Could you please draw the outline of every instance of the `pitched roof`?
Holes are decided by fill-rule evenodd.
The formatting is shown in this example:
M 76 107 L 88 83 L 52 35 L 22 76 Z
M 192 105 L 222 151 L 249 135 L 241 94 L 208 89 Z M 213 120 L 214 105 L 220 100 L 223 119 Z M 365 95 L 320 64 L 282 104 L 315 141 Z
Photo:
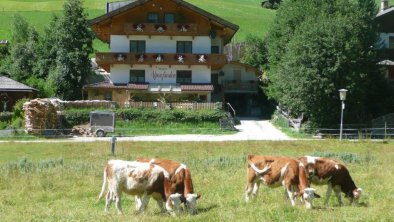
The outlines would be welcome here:
M 375 20 L 378 25 L 377 27 L 379 32 L 385 32 L 389 33 L 394 32 L 394 21 L 393 23 L 394 17 L 394 7 L 391 7 L 382 11 L 381 11 L 376 15 Z
M 204 16 L 223 25 L 224 26 L 228 27 L 236 31 L 239 29 L 239 26 L 234 24 L 219 17 L 208 12 L 189 3 L 182 0 L 170 0 L 181 6 L 183 6 L 196 12 L 203 16 Z M 129 9 L 137 7 L 143 5 L 152 0 L 137 0 L 133 2 L 131 2 L 131 3 L 112 11 L 108 13 L 90 20 L 90 24 L 93 25 L 101 22 L 111 18 L 129 10 Z
M 139 90 L 148 90 L 149 88 L 149 84 L 147 83 L 138 83 L 118 84 L 114 84 L 110 82 L 100 82 L 102 83 L 97 83 L 85 85 L 83 89 L 118 89 Z M 213 91 L 214 89 L 213 85 L 211 84 L 188 84 L 186 85 L 181 85 L 181 91 Z
M 110 82 L 99 82 L 101 83 L 96 83 L 90 84 L 83 86 L 83 89 L 100 89 L 98 88 L 105 89 L 123 89 L 140 90 L 146 90 L 149 88 L 149 84 L 146 83 L 142 84 L 136 84 L 132 83 L 126 84 L 114 84 Z
M 390 60 L 384 60 L 378 63 L 380 65 L 390 66 L 394 66 L 394 62 Z
M 394 7 L 391 7 L 389 8 L 379 12 L 376 16 L 377 17 L 379 17 L 385 15 L 394 11 Z
M 181 85 L 181 90 L 184 91 L 213 91 L 214 89 L 213 85 L 211 84 L 192 84 L 188 85 Z
M 26 91 L 24 92 L 40 91 L 16 81 L 11 79 L 4 76 L 0 76 L 0 91 Z

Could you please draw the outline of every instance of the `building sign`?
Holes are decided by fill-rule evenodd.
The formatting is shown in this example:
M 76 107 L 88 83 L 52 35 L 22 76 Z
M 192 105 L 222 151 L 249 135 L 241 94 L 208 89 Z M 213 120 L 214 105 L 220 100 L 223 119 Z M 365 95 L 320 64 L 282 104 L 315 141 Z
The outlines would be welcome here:
M 166 67 L 155 67 L 152 72 L 152 73 L 153 80 L 159 80 L 163 81 L 165 79 L 176 79 L 176 71 L 173 70 Z

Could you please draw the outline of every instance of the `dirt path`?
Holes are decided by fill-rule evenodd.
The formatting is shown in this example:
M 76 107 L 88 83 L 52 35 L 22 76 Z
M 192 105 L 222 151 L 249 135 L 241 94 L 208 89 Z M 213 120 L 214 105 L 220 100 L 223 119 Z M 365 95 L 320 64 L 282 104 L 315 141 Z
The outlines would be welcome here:
M 123 137 L 117 138 L 118 141 L 185 141 L 236 141 L 259 140 L 269 140 L 273 141 L 288 140 L 293 140 L 280 131 L 273 126 L 269 121 L 265 120 L 255 120 L 241 119 L 241 124 L 235 127 L 239 130 L 239 132 L 231 135 L 172 135 L 150 136 L 145 136 Z M 104 138 L 90 137 L 76 137 L 76 138 L 53 140 L 44 140 L 22 141 L 12 141 L 15 142 L 22 142 L 26 143 L 37 142 L 83 142 L 104 141 L 108 141 L 111 139 L 108 137 Z M 0 141 L 1 142 L 8 142 L 6 141 Z

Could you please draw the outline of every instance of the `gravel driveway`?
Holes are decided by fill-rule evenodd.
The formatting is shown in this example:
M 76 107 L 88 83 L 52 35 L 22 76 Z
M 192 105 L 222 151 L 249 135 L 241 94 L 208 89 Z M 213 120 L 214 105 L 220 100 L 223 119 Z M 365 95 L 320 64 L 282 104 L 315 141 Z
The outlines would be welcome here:
M 116 141 L 235 141 L 258 140 L 269 140 L 273 141 L 286 140 L 293 140 L 283 133 L 277 129 L 267 120 L 255 120 L 241 119 L 241 124 L 235 127 L 240 131 L 236 133 L 231 135 L 172 135 L 150 136 L 119 137 Z M 21 141 L 12 141 L 15 142 L 29 143 L 36 142 L 46 142 L 50 143 L 55 142 L 82 142 L 105 141 L 110 141 L 109 137 L 104 138 L 90 137 L 74 137 L 76 138 L 53 140 L 43 140 Z M 9 142 L 7 141 L 0 141 L 0 142 Z
M 146 136 L 124 137 L 118 138 L 118 141 L 235 141 L 258 140 L 292 140 L 283 133 L 277 129 L 267 120 L 252 120 L 242 119 L 240 125 L 236 126 L 239 132 L 231 135 L 172 135 L 150 136 Z M 109 138 L 74 138 L 70 140 L 85 141 L 109 140 Z

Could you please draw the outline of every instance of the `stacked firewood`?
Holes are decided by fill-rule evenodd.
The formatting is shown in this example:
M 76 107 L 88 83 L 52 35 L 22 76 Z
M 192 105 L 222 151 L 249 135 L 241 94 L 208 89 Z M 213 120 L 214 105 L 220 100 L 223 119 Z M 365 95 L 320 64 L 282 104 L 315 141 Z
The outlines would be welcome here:
M 34 99 L 24 104 L 23 107 L 25 114 L 25 123 L 26 131 L 31 134 L 37 135 L 42 134 L 47 130 L 52 129 L 57 129 L 59 124 L 58 114 L 59 108 L 59 100 L 43 99 Z
M 93 135 L 90 131 L 87 125 L 86 127 L 80 126 L 74 126 L 71 131 L 72 136 L 73 135 L 80 136 L 93 136 Z

